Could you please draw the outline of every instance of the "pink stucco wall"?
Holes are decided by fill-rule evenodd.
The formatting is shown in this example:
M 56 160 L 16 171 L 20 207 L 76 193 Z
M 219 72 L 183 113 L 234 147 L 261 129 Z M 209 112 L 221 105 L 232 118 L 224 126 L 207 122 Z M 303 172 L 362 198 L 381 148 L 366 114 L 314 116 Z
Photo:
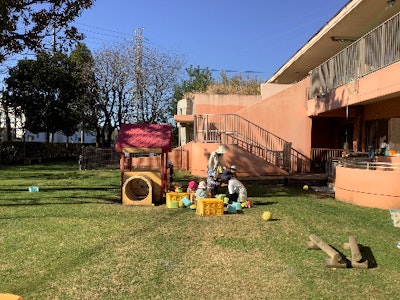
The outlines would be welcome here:
M 245 95 L 247 96 L 239 95 L 226 95 L 204 94 L 195 94 L 194 114 L 198 115 L 201 114 L 227 114 L 234 113 L 261 100 L 261 95 Z
M 384 118 L 399 117 L 400 115 L 400 104 L 399 106 L 400 97 L 399 97 L 388 100 L 386 100 L 383 104 L 382 102 L 372 103 L 368 105 L 365 106 L 364 111 L 364 119 L 367 120 L 374 120 L 378 118 Z M 399 76 L 400 78 L 400 73 Z
M 265 129 L 285 140 L 292 143 L 292 147 L 301 153 L 309 157 L 311 149 L 311 119 L 307 116 L 306 101 L 307 103 L 306 90 L 310 83 L 308 77 L 302 81 L 286 89 L 275 94 L 268 98 L 262 100 L 251 106 L 245 108 L 238 112 L 238 114 Z
M 371 170 L 365 169 L 347 168 L 338 166 L 336 169 L 335 192 L 335 198 L 338 200 L 362 206 L 383 209 L 400 209 L 400 185 L 398 184 L 400 181 L 400 172 L 380 170 Z

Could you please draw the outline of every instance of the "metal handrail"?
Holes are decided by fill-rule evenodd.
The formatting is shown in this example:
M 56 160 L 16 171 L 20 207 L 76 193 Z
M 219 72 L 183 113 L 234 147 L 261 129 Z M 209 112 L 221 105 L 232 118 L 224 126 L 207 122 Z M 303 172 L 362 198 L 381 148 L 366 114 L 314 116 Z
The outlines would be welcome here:
M 391 171 L 400 172 L 400 163 L 381 162 L 369 161 L 368 160 L 362 161 L 354 161 L 343 158 L 342 158 L 338 160 L 338 165 L 343 167 L 350 168 L 365 169 L 370 170 L 374 170 Z
M 195 133 L 195 142 L 210 142 L 230 144 L 234 144 L 242 148 L 255 155 L 264 159 L 268 162 L 288 171 L 305 172 L 310 172 L 310 159 L 298 151 L 291 147 L 291 143 L 283 139 L 252 122 L 236 114 L 204 114 L 200 115 L 195 115 L 194 119 Z

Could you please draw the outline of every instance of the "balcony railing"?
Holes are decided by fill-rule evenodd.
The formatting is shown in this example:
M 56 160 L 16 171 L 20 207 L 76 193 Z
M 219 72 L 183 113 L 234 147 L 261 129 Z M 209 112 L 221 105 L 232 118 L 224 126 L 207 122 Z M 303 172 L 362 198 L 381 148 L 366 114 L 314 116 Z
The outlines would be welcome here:
M 362 37 L 316 68 L 311 71 L 311 86 L 309 92 L 309 100 L 324 95 L 330 91 L 342 85 L 355 81 L 359 78 L 385 67 L 400 60 L 400 40 L 399 36 L 400 28 L 400 13 L 399 13 Z
M 400 172 L 400 163 L 381 162 L 361 161 L 354 161 L 348 160 L 341 158 L 343 159 L 339 159 L 339 164 L 344 167 L 351 168 L 363 169 L 372 170 L 376 170 L 389 171 Z

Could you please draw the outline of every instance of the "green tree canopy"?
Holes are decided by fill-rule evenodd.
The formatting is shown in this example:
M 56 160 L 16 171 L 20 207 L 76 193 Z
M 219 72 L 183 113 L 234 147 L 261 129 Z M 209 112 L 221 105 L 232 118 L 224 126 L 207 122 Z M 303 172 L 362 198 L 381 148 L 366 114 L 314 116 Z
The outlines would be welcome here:
M 20 53 L 26 49 L 34 51 L 43 50 L 43 39 L 57 32 L 62 34 L 58 36 L 60 40 L 61 44 L 68 44 L 73 41 L 83 39 L 82 35 L 78 33 L 77 29 L 69 24 L 84 10 L 91 7 L 96 0 L 31 0 L 27 1 L 5 0 L 0 0 L 0 64 L 8 55 Z
M 188 79 L 183 80 L 181 84 L 175 86 L 174 98 L 177 100 L 182 100 L 185 96 L 185 94 L 192 93 L 199 93 L 206 92 L 209 86 L 214 83 L 211 72 L 208 68 L 200 68 L 200 66 L 194 67 L 191 65 L 190 67 L 185 69 Z
M 74 69 L 68 57 L 64 54 L 56 52 L 55 54 L 43 53 L 38 54 L 36 60 L 22 60 L 14 67 L 10 69 L 8 78 L 6 78 L 7 92 L 7 99 L 10 107 L 15 107 L 20 109 L 25 118 L 25 129 L 35 133 L 43 132 L 52 133 L 59 131 L 63 132 L 67 136 L 72 135 L 78 128 L 80 122 L 79 107 L 79 95 L 80 87 L 76 77 L 73 76 Z
M 212 77 L 211 71 L 207 68 L 200 68 L 200 66 L 194 67 L 191 64 L 190 67 L 185 69 L 188 78 L 184 80 L 179 84 L 175 85 L 174 92 L 174 100 L 171 107 L 171 113 L 172 115 L 176 114 L 177 106 L 177 102 L 182 99 L 189 94 L 194 93 L 205 93 L 210 85 L 214 84 L 214 81 Z
M 78 85 L 78 110 L 81 117 L 81 127 L 83 131 L 88 130 L 97 130 L 100 111 L 97 101 L 98 97 L 98 86 L 96 82 L 94 71 L 94 60 L 91 52 L 84 43 L 79 43 L 70 55 L 70 62 L 72 63 L 74 71 L 72 74 Z

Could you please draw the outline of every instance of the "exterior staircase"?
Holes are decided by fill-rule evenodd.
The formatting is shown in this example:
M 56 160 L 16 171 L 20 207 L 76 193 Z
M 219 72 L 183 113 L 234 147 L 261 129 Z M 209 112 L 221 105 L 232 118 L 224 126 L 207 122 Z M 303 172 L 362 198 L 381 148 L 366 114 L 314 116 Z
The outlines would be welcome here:
M 194 116 L 194 141 L 206 143 L 219 143 L 235 145 L 264 160 L 269 163 L 274 165 L 290 173 L 305 173 L 310 172 L 311 167 L 311 163 L 310 159 L 293 148 L 290 142 L 286 141 L 261 127 L 238 115 L 234 114 L 203 114 Z

